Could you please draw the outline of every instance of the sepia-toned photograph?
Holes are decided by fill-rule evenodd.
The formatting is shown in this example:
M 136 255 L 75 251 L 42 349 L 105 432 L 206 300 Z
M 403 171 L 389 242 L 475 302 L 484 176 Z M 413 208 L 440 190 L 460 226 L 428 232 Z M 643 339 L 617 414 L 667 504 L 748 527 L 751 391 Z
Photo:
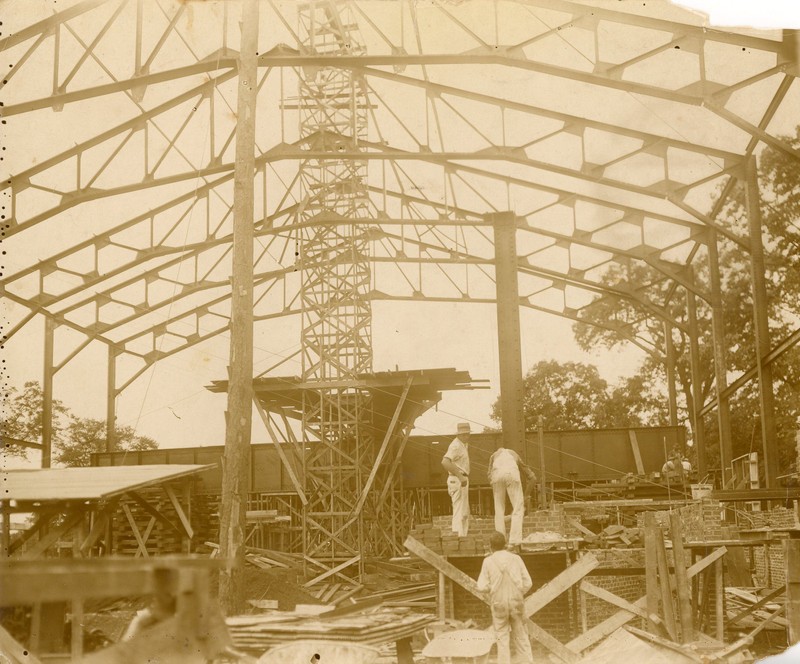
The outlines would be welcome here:
M 800 661 L 800 4 L 787 0 L 0 0 L 0 380 L 2 387 L 0 482 L 0 664 L 789 664 Z

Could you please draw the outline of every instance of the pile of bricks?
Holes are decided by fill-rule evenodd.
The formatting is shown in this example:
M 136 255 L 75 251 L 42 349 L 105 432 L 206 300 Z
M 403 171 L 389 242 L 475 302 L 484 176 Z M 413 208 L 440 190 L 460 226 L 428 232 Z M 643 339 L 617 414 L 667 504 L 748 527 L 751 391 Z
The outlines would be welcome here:
M 703 499 L 678 508 L 678 513 L 681 518 L 684 539 L 690 541 L 706 541 L 724 538 L 721 520 L 721 508 L 719 502 L 711 499 Z M 656 511 L 655 516 L 656 524 L 663 528 L 669 529 L 669 511 Z M 637 516 L 637 526 L 642 529 L 644 525 L 644 512 L 640 512 Z
M 460 537 L 451 530 L 452 516 L 438 516 L 433 518 L 431 524 L 418 524 L 409 534 L 432 550 L 445 556 L 484 555 L 490 552 L 489 541 L 490 535 L 496 531 L 493 517 L 470 517 L 468 536 Z M 567 533 L 568 528 L 563 507 L 557 504 L 547 510 L 539 510 L 526 515 L 523 520 L 523 538 L 531 532 L 553 532 L 563 535 Z

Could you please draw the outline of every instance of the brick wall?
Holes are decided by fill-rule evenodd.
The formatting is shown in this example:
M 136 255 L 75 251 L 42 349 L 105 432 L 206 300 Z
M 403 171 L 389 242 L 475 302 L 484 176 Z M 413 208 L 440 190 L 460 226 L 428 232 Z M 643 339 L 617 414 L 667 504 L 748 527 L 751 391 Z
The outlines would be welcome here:
M 644 565 L 644 549 L 625 549 L 623 558 L 612 550 L 593 550 L 592 553 L 601 563 L 591 576 L 586 577 L 589 582 L 631 602 L 635 602 L 646 593 L 646 585 L 643 573 Z M 586 606 L 587 624 L 589 628 L 601 622 L 618 611 L 618 607 L 595 597 L 585 595 L 584 601 Z M 631 569 L 631 574 L 624 574 L 624 569 Z M 608 574 L 602 574 L 603 569 L 610 570 Z M 614 574 L 610 573 L 613 568 Z
M 683 528 L 683 536 L 685 541 L 703 541 L 724 538 L 722 527 L 721 514 L 721 507 L 719 502 L 711 499 L 703 499 L 688 504 L 677 509 Z M 654 511 L 657 526 L 669 529 L 670 511 Z M 641 529 L 644 525 L 644 512 L 639 512 L 637 516 L 637 526 Z

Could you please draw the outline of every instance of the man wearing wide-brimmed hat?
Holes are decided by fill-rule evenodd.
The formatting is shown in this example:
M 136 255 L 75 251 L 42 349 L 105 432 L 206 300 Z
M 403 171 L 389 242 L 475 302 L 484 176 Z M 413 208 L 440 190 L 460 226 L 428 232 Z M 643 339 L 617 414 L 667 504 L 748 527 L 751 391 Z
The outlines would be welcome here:
M 450 444 L 447 451 L 442 460 L 442 465 L 448 473 L 447 484 L 448 492 L 451 498 L 453 507 L 452 530 L 460 536 L 466 536 L 468 532 L 470 510 L 468 493 L 469 487 L 469 474 L 470 468 L 468 450 L 470 434 L 470 424 L 461 421 L 457 426 L 457 435 Z

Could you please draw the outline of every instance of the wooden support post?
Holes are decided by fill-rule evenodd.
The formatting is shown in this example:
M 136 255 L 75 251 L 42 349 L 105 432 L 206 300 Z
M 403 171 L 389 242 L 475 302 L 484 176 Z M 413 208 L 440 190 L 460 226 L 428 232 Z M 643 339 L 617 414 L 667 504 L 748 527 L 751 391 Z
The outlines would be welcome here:
M 644 524 L 644 543 L 645 565 L 645 575 L 647 598 L 647 612 L 650 614 L 659 614 L 659 606 L 658 571 L 657 534 L 657 528 L 655 524 L 655 515 L 649 511 L 645 513 Z M 648 628 L 655 633 L 656 629 L 656 625 L 652 621 L 648 624 Z
M 662 612 L 665 622 L 665 626 L 669 635 L 675 640 L 677 640 L 677 628 L 675 620 L 675 614 L 672 595 L 671 584 L 663 536 L 663 531 L 659 528 L 656 532 L 656 544 L 658 572 L 661 596 Z
M 784 555 L 786 575 L 786 607 L 788 626 L 788 641 L 790 645 L 800 642 L 800 540 L 787 538 L 784 542 Z
M 83 598 L 76 598 L 71 601 L 71 660 L 74 662 L 79 662 L 83 654 Z
M 545 461 L 543 417 L 540 415 L 537 421 L 539 454 L 540 476 L 540 490 L 539 509 L 546 509 L 548 504 L 546 492 L 546 476 Z
M 446 618 L 446 576 L 442 571 L 438 571 L 438 585 L 437 608 L 438 617 L 440 621 L 444 621 Z
M 694 632 L 689 579 L 687 574 L 686 555 L 683 543 L 682 525 L 680 515 L 674 510 L 670 515 L 670 525 L 675 572 L 675 578 L 678 600 L 679 614 L 681 629 L 681 637 L 683 644 L 694 640 Z
M 721 557 L 714 563 L 715 575 L 715 622 L 716 628 L 715 632 L 717 640 L 724 641 L 724 603 L 725 599 L 724 588 L 724 569 Z
M 255 126 L 258 69 L 257 65 L 259 0 L 245 0 L 242 5 L 241 36 L 238 63 L 238 93 L 236 119 L 236 140 L 234 178 L 230 342 L 230 354 L 225 446 L 223 461 L 223 478 L 220 509 L 220 556 L 230 562 L 230 566 L 219 571 L 219 595 L 221 610 L 228 615 L 235 613 L 243 606 L 243 579 L 247 499 L 249 491 L 248 473 L 250 458 L 253 388 L 253 281 Z
M 7 506 L 7 502 L 2 502 L 2 540 L 0 554 L 0 558 L 9 558 L 11 554 L 10 520 L 11 516 L 11 513 Z

